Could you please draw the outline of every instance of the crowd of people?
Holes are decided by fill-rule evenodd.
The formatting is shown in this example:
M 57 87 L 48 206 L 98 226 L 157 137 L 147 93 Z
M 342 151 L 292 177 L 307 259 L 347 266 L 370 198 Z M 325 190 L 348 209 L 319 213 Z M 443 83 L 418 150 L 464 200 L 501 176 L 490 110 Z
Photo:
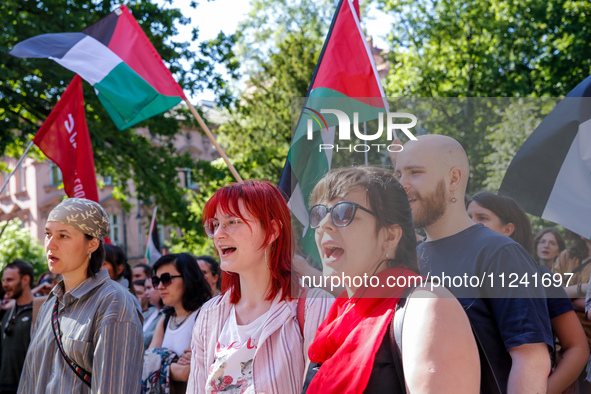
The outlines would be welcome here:
M 346 281 L 340 295 L 302 286 L 300 265 L 307 260 L 298 254 L 285 194 L 266 181 L 248 181 L 217 190 L 204 207 L 201 221 L 220 259 L 183 253 L 164 255 L 151 266 L 143 263 L 131 267 L 121 247 L 103 243 L 109 231 L 109 218 L 99 204 L 78 198 L 66 199 L 51 211 L 46 224 L 45 248 L 49 270 L 36 281 L 32 265 L 20 259 L 5 265 L 2 278 L 4 296 L 0 313 L 0 393 L 281 393 L 543 393 L 591 393 L 591 285 L 591 241 L 567 231 L 569 246 L 558 229 L 546 228 L 534 235 L 528 216 L 512 198 L 485 191 L 466 198 L 469 169 L 468 159 L 460 144 L 449 136 L 427 135 L 405 144 L 403 151 L 391 154 L 394 169 L 363 166 L 332 169 L 317 183 L 309 197 L 308 218 L 325 277 L 371 278 L 369 282 Z M 444 278 L 483 278 L 479 285 L 450 280 L 447 288 L 434 280 Z

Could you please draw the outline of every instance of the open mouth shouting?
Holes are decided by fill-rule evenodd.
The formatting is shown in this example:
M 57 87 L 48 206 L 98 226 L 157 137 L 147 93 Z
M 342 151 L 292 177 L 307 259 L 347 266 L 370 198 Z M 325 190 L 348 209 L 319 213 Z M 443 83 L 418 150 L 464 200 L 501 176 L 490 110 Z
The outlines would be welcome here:
M 218 246 L 218 248 L 220 252 L 220 256 L 223 257 L 227 257 L 234 253 L 236 251 L 236 247 L 228 246 Z
M 329 241 L 322 244 L 323 262 L 329 264 L 338 260 L 345 252 L 343 248 L 339 245 L 332 241 Z
M 52 265 L 56 264 L 60 259 L 55 256 L 52 254 L 48 254 L 47 257 L 49 264 Z

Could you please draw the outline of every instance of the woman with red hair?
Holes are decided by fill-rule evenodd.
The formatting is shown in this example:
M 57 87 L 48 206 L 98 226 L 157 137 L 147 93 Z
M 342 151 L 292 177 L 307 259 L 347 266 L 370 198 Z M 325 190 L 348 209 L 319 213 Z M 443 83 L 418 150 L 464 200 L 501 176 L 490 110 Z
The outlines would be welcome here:
M 223 294 L 211 300 L 202 307 L 194 328 L 191 345 L 191 368 L 187 392 L 198 393 L 238 390 L 237 392 L 298 393 L 302 390 L 304 375 L 309 362 L 307 352 L 317 328 L 325 317 L 332 303 L 332 297 L 321 290 L 311 290 L 306 298 L 298 299 L 302 291 L 291 269 L 292 250 L 291 218 L 283 194 L 268 182 L 248 181 L 246 183 L 230 185 L 218 190 L 206 204 L 203 213 L 203 223 L 208 236 L 212 238 L 221 261 Z

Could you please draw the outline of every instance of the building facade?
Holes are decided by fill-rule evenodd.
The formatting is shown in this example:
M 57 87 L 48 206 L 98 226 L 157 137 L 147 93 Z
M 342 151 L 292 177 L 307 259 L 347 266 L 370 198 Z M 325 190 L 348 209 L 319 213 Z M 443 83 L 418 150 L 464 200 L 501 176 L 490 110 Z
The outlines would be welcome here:
M 62 185 L 61 170 L 48 159 L 40 162 L 27 157 L 11 178 L 7 187 L 0 197 L 0 222 L 17 218 L 23 222 L 24 227 L 28 228 L 32 236 L 38 239 L 43 246 L 45 235 L 45 224 L 50 211 L 66 196 Z M 97 176 L 105 183 L 99 190 L 99 202 L 109 216 L 111 223 L 110 239 L 115 244 L 123 248 L 127 254 L 129 262 L 133 265 L 144 260 L 143 259 L 153 208 L 140 203 L 134 198 L 128 198 L 128 202 L 132 204 L 131 210 L 126 213 L 119 201 L 113 197 L 114 187 L 110 179 Z M 203 160 L 211 161 L 220 157 L 207 137 L 196 130 L 183 129 L 176 138 L 174 145 L 180 154 L 188 153 L 194 161 Z M 178 181 L 188 190 L 197 190 L 190 169 L 179 169 Z M 171 229 L 160 228 L 161 246 L 168 237 Z M 16 166 L 17 159 L 5 157 L 1 159 L 12 169 Z M 148 129 L 137 128 L 136 132 L 151 139 Z M 135 195 L 135 188 L 132 181 L 128 184 L 130 195 Z M 0 187 L 8 175 L 0 173 Z

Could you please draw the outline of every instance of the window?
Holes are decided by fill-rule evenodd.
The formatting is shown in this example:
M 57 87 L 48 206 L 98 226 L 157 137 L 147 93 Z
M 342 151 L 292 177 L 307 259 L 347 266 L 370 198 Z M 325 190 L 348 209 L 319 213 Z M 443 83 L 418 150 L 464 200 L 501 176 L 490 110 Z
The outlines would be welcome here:
M 16 184 L 17 188 L 16 192 L 22 192 L 26 190 L 26 169 L 21 164 L 17 170 L 14 175 L 16 178 Z
M 51 185 L 54 186 L 59 186 L 63 182 L 63 178 L 62 173 L 58 166 L 53 163 L 52 162 L 50 171 L 51 181 Z
M 110 230 L 110 238 L 114 245 L 120 245 L 122 242 L 121 223 L 121 219 L 120 215 L 116 214 L 109 214 L 110 224 L 111 225 Z
M 192 176 L 193 177 L 192 169 L 186 168 L 183 171 L 185 175 L 185 188 L 195 190 L 197 189 L 197 185 L 198 184 L 194 183 Z
M 103 179 L 106 187 L 107 186 L 112 186 L 113 184 L 113 177 L 111 176 L 104 176 Z

